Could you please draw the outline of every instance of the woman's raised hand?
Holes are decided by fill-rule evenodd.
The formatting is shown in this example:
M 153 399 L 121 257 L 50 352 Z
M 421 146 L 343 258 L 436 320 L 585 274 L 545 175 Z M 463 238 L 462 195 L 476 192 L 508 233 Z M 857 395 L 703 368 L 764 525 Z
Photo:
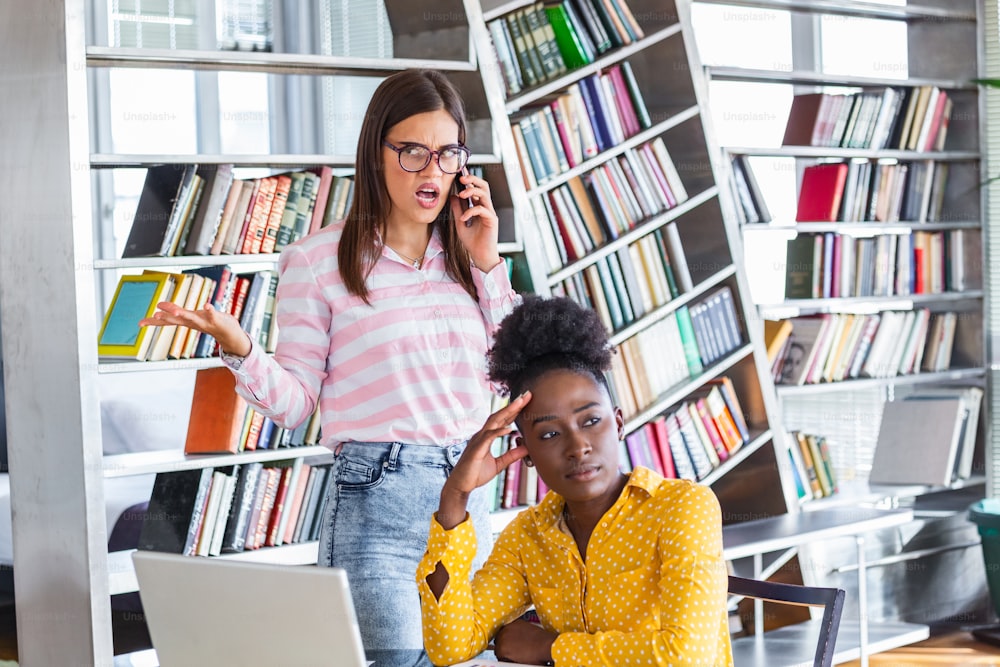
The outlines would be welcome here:
M 157 305 L 157 311 L 149 317 L 139 321 L 140 326 L 168 326 L 173 325 L 187 327 L 209 335 L 219 342 L 221 349 L 225 352 L 239 356 L 246 356 L 251 351 L 251 344 L 248 336 L 233 315 L 216 310 L 210 303 L 200 310 L 189 310 L 171 302 L 162 302 Z
M 468 496 L 477 488 L 486 484 L 507 467 L 526 456 L 528 451 L 523 447 L 513 447 L 496 458 L 492 453 L 491 446 L 495 439 L 514 432 L 513 422 L 531 398 L 530 392 L 524 392 L 488 418 L 483 427 L 469 441 L 463 453 L 442 488 L 438 519 L 444 528 L 450 528 L 464 520 Z

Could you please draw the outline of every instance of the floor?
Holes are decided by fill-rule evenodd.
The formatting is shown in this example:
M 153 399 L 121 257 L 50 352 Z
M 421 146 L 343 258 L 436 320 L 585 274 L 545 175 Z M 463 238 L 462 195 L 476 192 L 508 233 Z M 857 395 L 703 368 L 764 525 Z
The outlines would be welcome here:
M 994 646 L 977 641 L 969 632 L 951 632 L 933 636 L 921 642 L 871 656 L 868 663 L 872 667 L 915 667 L 923 665 L 947 665 L 951 667 L 969 666 L 989 666 L 1000 667 L 1000 646 Z M 856 667 L 860 665 L 859 660 L 844 664 L 848 667 Z
M 933 665 L 954 667 L 971 666 L 982 667 L 989 666 L 1000 667 L 1000 646 L 993 646 L 975 640 L 969 632 L 954 631 L 934 636 L 916 644 L 871 656 L 869 660 L 870 667 L 918 667 L 924 665 Z M 16 626 L 12 607 L 0 607 L 0 667 L 15 663 L 17 657 Z M 129 618 L 118 618 L 116 625 L 116 652 L 145 649 L 149 637 L 128 623 Z M 859 667 L 860 661 L 845 663 L 845 667 Z

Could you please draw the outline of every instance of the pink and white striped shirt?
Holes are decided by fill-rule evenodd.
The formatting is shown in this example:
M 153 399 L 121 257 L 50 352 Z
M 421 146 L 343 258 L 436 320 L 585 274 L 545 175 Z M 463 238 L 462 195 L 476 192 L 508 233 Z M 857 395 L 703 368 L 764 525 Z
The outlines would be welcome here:
M 370 306 L 346 290 L 338 270 L 337 250 L 343 227 L 339 222 L 286 247 L 280 256 L 276 310 L 279 338 L 272 358 L 255 342 L 239 369 L 234 369 L 238 393 L 281 426 L 294 427 L 310 417 L 318 399 L 320 403 L 322 444 L 331 447 L 346 441 L 379 441 L 441 446 L 464 441 L 481 428 L 490 411 L 490 387 L 486 379 L 486 352 L 499 322 L 520 300 L 511 287 L 503 261 L 487 274 L 472 267 L 478 303 L 446 273 L 444 251 L 436 231 L 432 236 L 419 271 L 386 246 L 368 278 Z

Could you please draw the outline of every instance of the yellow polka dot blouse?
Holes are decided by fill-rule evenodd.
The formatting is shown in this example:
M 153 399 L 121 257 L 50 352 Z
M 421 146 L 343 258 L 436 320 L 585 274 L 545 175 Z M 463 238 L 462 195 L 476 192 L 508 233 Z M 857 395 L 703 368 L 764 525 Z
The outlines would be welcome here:
M 563 498 L 551 492 L 536 506 L 523 511 L 500 535 L 489 558 L 470 582 L 470 569 L 475 550 L 475 531 L 468 519 L 448 532 L 432 519 L 427 551 L 415 575 L 421 596 L 424 644 L 430 659 L 437 665 L 448 665 L 475 657 L 484 650 L 498 629 L 534 606 L 544 628 L 560 635 L 551 648 L 556 667 L 703 666 L 732 665 L 726 606 L 727 570 L 722 555 L 721 511 L 712 490 L 685 480 L 666 480 L 646 468 L 635 469 L 620 497 L 593 531 L 584 563 L 572 538 L 562 527 Z M 425 581 L 440 561 L 449 572 L 449 583 L 438 601 Z

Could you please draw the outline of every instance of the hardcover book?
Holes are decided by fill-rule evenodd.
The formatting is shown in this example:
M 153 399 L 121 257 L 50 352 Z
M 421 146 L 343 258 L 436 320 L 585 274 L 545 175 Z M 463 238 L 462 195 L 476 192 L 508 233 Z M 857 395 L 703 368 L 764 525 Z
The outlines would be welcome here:
M 140 275 L 124 275 L 120 279 L 98 335 L 98 354 L 101 359 L 124 359 L 145 360 L 157 328 L 140 326 L 139 321 L 155 313 L 157 304 L 170 299 L 174 288 L 174 276 L 168 273 L 148 272 Z
M 201 509 L 212 482 L 213 468 L 209 468 L 160 473 L 156 475 L 147 510 L 140 532 L 137 548 L 141 550 L 150 550 L 177 553 L 189 553 L 193 548 L 197 532 L 190 531 L 196 521 L 200 524 Z
M 796 222 L 832 222 L 838 219 L 848 168 L 845 162 L 815 164 L 804 169 L 799 194 L 796 217 Z

